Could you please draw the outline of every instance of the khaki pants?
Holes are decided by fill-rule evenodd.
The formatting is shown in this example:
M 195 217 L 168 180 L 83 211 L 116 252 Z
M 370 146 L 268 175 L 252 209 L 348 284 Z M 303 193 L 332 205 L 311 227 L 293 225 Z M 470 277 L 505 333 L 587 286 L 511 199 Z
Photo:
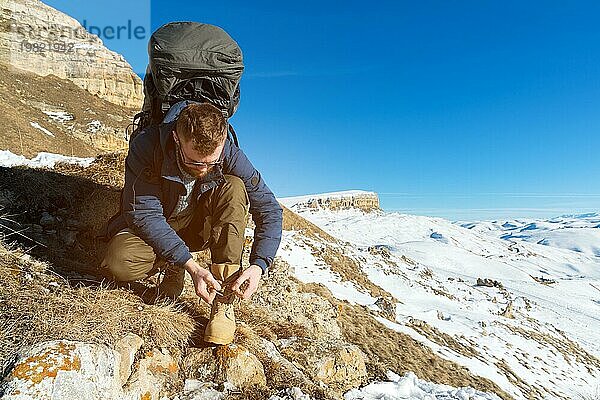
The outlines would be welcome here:
M 244 244 L 246 223 L 248 215 L 249 203 L 248 196 L 243 181 L 238 177 L 231 175 L 225 175 L 225 182 L 213 189 L 203 194 L 194 208 L 189 207 L 174 218 L 169 219 L 168 223 L 186 243 L 191 251 L 198 251 L 210 248 L 212 262 L 216 264 L 224 263 L 241 265 L 241 258 Z M 143 279 L 153 275 L 165 267 L 165 260 L 157 257 L 152 248 L 129 229 L 124 229 L 116 234 L 109 243 L 107 251 L 101 266 L 109 269 L 117 281 L 128 282 Z

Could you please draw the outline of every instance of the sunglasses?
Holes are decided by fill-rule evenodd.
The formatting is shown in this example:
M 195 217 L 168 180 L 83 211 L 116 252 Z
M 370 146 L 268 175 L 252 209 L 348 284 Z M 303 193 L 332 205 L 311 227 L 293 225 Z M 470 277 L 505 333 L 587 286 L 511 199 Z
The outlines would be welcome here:
M 174 133 L 175 142 L 182 160 L 184 164 L 190 166 L 203 167 L 210 168 L 214 166 L 220 165 L 224 162 L 223 161 L 220 156 L 219 160 L 212 162 L 208 162 L 188 161 L 188 160 L 180 144 L 179 139 Z

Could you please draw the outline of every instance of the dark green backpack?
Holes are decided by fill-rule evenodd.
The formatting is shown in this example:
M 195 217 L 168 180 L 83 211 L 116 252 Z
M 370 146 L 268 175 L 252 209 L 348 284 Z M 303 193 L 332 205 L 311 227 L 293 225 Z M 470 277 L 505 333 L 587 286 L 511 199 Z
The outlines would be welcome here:
M 242 52 L 237 43 L 222 29 L 216 26 L 194 22 L 173 22 L 162 26 L 153 33 L 148 44 L 149 63 L 144 80 L 144 103 L 141 112 L 135 115 L 131 128 L 130 141 L 140 131 L 148 126 L 160 124 L 167 112 L 173 104 L 183 100 L 191 100 L 201 102 L 207 101 L 219 108 L 227 119 L 231 117 L 237 109 L 240 97 L 239 83 L 244 69 Z M 237 139 L 230 124 L 229 129 L 237 146 Z

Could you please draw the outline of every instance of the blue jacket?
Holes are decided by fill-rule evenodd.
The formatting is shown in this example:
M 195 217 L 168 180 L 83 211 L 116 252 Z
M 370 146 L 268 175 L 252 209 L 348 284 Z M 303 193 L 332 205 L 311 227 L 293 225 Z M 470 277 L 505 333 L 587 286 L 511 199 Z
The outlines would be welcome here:
M 111 237 L 124 228 L 129 228 L 153 248 L 156 254 L 165 258 L 168 262 L 181 266 L 191 258 L 190 250 L 184 241 L 168 224 L 167 220 L 174 210 L 180 195 L 187 193 L 176 161 L 174 141 L 171 134 L 175 120 L 166 118 L 160 126 L 152 126 L 141 131 L 131 142 L 126 160 L 125 177 L 120 213 L 109 222 L 107 234 Z M 260 266 L 263 270 L 263 275 L 272 263 L 281 240 L 282 226 L 282 209 L 269 188 L 243 152 L 228 138 L 224 146 L 222 167 L 213 167 L 206 176 L 196 183 L 197 197 L 224 182 L 223 174 L 230 174 L 241 178 L 245 185 L 250 203 L 250 212 L 255 223 L 254 240 L 250 255 L 250 263 Z

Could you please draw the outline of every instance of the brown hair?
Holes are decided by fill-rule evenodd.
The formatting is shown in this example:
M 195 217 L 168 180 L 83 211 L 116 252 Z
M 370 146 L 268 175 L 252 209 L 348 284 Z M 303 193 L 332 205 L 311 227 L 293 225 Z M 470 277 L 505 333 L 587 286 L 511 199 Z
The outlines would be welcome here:
M 190 104 L 182 110 L 178 118 L 176 125 L 176 132 L 183 138 L 187 140 L 192 140 L 195 149 L 203 156 L 211 155 L 224 140 L 227 135 L 227 121 L 219 109 L 210 103 Z

